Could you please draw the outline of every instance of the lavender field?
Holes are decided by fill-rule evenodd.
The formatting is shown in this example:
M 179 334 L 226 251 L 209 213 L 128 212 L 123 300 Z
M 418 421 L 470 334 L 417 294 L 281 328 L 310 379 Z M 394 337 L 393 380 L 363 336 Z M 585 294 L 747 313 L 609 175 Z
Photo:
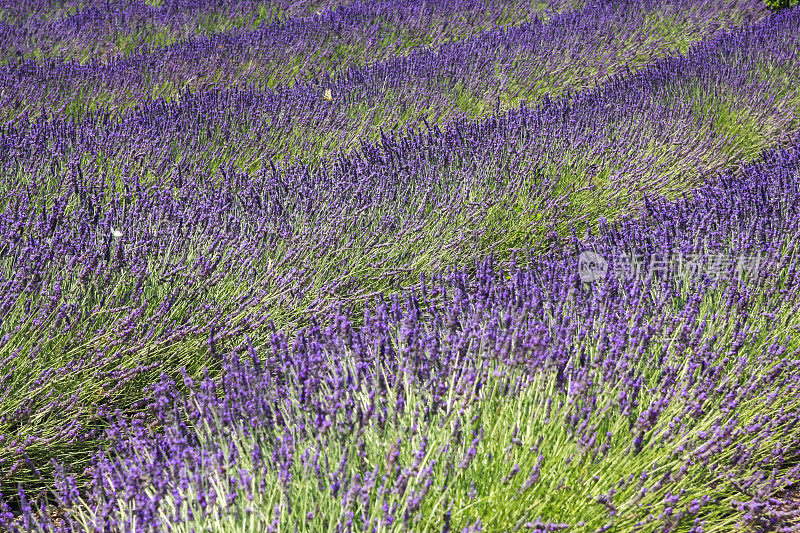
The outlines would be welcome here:
M 639 532 L 800 532 L 800 6 L 785 0 L 86 0 L 0 0 L 0 531 L 27 532 Z

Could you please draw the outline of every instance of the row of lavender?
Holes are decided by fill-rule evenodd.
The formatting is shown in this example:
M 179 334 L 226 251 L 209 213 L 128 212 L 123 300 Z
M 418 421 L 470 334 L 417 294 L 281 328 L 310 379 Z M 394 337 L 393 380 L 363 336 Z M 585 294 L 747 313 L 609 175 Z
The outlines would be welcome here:
M 648 0 L 594 5 L 552 17 L 547 23 L 534 22 L 489 32 L 477 37 L 411 53 L 405 57 L 376 62 L 364 67 L 346 69 L 335 76 L 271 90 L 252 88 L 218 89 L 181 93 L 176 101 L 142 102 L 138 108 L 113 118 L 106 109 L 76 124 L 61 119 L 40 119 L 30 126 L 22 122 L 16 134 L 3 139 L 13 149 L 24 150 L 34 158 L 111 156 L 107 173 L 127 164 L 134 169 L 144 168 L 162 179 L 165 169 L 187 158 L 190 162 L 183 171 L 234 164 L 240 169 L 257 170 L 259 160 L 301 158 L 307 161 L 356 148 L 361 140 L 377 140 L 380 131 L 421 125 L 423 120 L 436 124 L 459 118 L 473 119 L 529 101 L 538 102 L 542 95 L 582 90 L 626 68 L 635 68 L 669 53 L 671 48 L 714 37 L 735 20 L 757 15 L 758 3 L 750 0 L 731 12 L 727 3 L 711 0 L 703 3 L 666 0 Z M 781 97 L 794 80 L 783 86 L 780 76 L 771 75 L 769 90 Z M 64 95 L 41 94 L 36 98 L 50 106 L 69 97 L 70 88 Z M 136 84 L 124 76 L 120 86 L 127 92 Z M 325 100 L 323 87 L 329 89 L 331 101 Z M 678 23 L 676 13 L 682 13 L 683 21 Z
M 610 35 L 600 28 L 622 28 L 634 41 L 648 26 L 639 15 L 641 4 L 635 9 L 595 6 L 559 17 L 550 24 L 527 26 L 442 48 L 439 52 L 419 52 L 411 57 L 351 70 L 331 84 L 337 103 L 324 102 L 318 86 L 310 84 L 263 93 L 255 91 L 214 91 L 187 95 L 178 103 L 155 102 L 123 117 L 121 123 L 109 123 L 107 115 L 79 124 L 57 120 L 6 126 L 3 133 L 5 173 L 18 171 L 18 158 L 25 158 L 28 172 L 41 174 L 50 169 L 56 178 L 63 176 L 64 160 L 90 159 L 98 172 L 125 173 L 143 166 L 161 180 L 177 160 L 188 159 L 179 169 L 192 173 L 204 168 L 237 163 L 248 168 L 279 154 L 301 134 L 308 136 L 316 128 L 326 143 L 323 153 L 330 153 L 331 147 L 350 148 L 359 138 L 344 138 L 349 130 L 364 130 L 365 123 L 376 122 L 388 128 L 397 124 L 397 111 L 404 115 L 417 102 L 414 119 L 447 112 L 446 119 L 459 114 L 446 111 L 464 94 L 452 91 L 462 80 L 492 79 L 493 63 L 515 64 L 564 54 L 574 56 L 577 49 L 554 38 L 566 34 L 577 35 L 584 50 L 597 51 Z M 725 37 L 725 50 L 695 52 L 695 57 L 713 56 L 732 64 L 720 77 L 736 80 L 736 85 L 721 90 L 741 92 L 724 101 L 710 89 L 698 88 L 700 100 L 690 111 L 698 121 L 713 112 L 723 112 L 728 116 L 715 120 L 716 134 L 731 137 L 727 160 L 752 158 L 754 146 L 740 146 L 743 142 L 757 145 L 793 124 L 792 71 L 785 78 L 783 69 L 793 58 L 783 54 L 778 63 L 773 56 L 785 46 L 793 46 L 791 31 L 782 39 L 775 39 L 767 50 L 758 50 L 750 36 L 746 57 L 738 57 L 736 38 Z M 587 52 L 576 65 L 589 63 L 589 67 L 570 68 L 584 83 L 592 77 L 592 69 L 616 69 L 621 65 L 617 60 L 597 56 Z M 537 78 L 543 90 L 564 81 L 565 66 L 556 62 L 541 71 L 530 72 L 520 82 Z M 484 56 L 482 75 L 469 78 L 464 57 Z M 660 63 L 658 77 L 665 80 L 682 76 L 669 61 Z M 420 81 L 398 98 L 390 98 L 409 78 Z M 361 104 L 374 111 L 367 119 L 353 116 Z M 394 117 L 376 119 L 375 111 L 394 107 Z M 673 11 L 677 5 L 667 2 L 649 6 L 655 10 Z M 485 84 L 466 91 L 477 95 L 492 92 Z M 751 93 L 767 94 L 771 100 L 750 102 Z M 314 151 L 313 142 L 307 141 L 299 151 L 306 155 Z M 765 64 L 762 70 L 746 69 L 748 62 Z M 501 95 L 497 91 L 484 101 L 484 105 Z M 623 59 L 643 58 L 634 54 Z M 512 45 L 522 49 L 510 53 Z M 189 151 L 193 158 L 182 157 Z M 625 43 L 616 52 L 626 49 Z
M 440 273 L 391 298 L 377 297 L 359 317 L 340 310 L 322 314 L 292 337 L 275 330 L 227 349 L 211 350 L 224 370 L 219 378 L 196 382 L 182 369 L 184 392 L 164 373 L 135 419 L 118 418 L 106 434 L 111 450 L 95 455 L 87 471 L 92 480 L 86 488 L 60 467 L 56 476 L 59 508 L 38 516 L 23 493 L 19 527 L 48 529 L 52 519 L 64 530 L 185 531 L 353 531 L 505 531 L 522 528 L 544 531 L 651 530 L 721 532 L 740 527 L 790 532 L 800 524 L 800 506 L 773 497 L 800 479 L 800 361 L 793 331 L 800 325 L 797 251 L 800 222 L 800 141 L 788 149 L 771 152 L 739 173 L 730 172 L 678 202 L 649 201 L 642 217 L 602 226 L 595 236 L 571 239 L 567 248 L 531 259 L 527 268 L 480 260 L 475 267 Z M 612 269 L 586 283 L 577 263 L 579 251 L 611 258 L 629 257 L 662 267 L 624 275 Z M 674 258 L 704 257 L 698 270 L 684 270 Z M 743 254 L 759 258 L 748 270 L 735 268 Z M 726 256 L 725 268 L 711 270 L 708 258 Z M 13 514 L 6 508 L 5 525 L 10 528 Z
M 253 29 L 277 19 L 308 17 L 339 4 L 324 0 L 296 1 L 239 0 L 234 2 L 221 2 L 213 0 L 166 0 L 162 2 L 147 2 L 139 0 L 93 0 L 77 2 L 23 1 L 6 1 L 0 2 L 0 20 L 3 49 L 0 56 L 4 62 L 12 58 L 22 56 L 38 58 L 55 56 L 64 59 L 86 60 L 90 58 L 107 60 L 139 50 L 143 47 L 156 48 L 208 33 L 214 33 L 228 29 Z
M 465 263 L 492 253 L 505 259 L 516 249 L 540 245 L 547 232 L 562 232 L 581 215 L 594 217 L 609 210 L 609 200 L 647 190 L 649 176 L 641 166 L 658 162 L 680 142 L 697 142 L 676 157 L 694 156 L 695 168 L 714 169 L 714 159 L 727 138 L 713 137 L 719 122 L 701 112 L 715 94 L 735 95 L 741 105 L 754 106 L 760 122 L 790 125 L 797 112 L 790 92 L 777 91 L 790 78 L 796 58 L 800 13 L 789 13 L 695 47 L 686 57 L 670 59 L 568 100 L 553 101 L 476 123 L 458 121 L 444 130 L 416 136 L 385 137 L 381 145 L 367 145 L 358 154 L 333 160 L 329 166 L 268 168 L 251 177 L 225 168 L 220 177 L 197 169 L 189 173 L 176 168 L 171 182 L 154 184 L 131 173 L 111 176 L 91 167 L 74 163 L 67 178 L 37 172 L 33 152 L 12 152 L 4 164 L 7 174 L 0 218 L 2 277 L 0 288 L 0 398 L 5 439 L 0 444 L 4 481 L 31 478 L 24 455 L 40 464 L 56 454 L 78 458 L 94 445 L 88 436 L 114 407 L 130 408 L 140 399 L 143 386 L 156 380 L 161 370 L 185 366 L 196 376 L 211 353 L 271 320 L 282 326 L 304 322 L 310 312 L 325 310 L 337 301 L 359 305 L 373 293 L 397 290 L 427 272 Z M 592 194 L 591 179 L 608 181 L 609 195 Z M 57 132 L 46 128 L 24 132 L 29 141 Z M 709 99 L 675 104 L 675 99 L 699 93 Z M 654 139 L 666 146 L 665 152 L 653 152 Z M 698 183 L 671 181 L 677 189 Z M 20 131 L 5 127 L 6 140 Z
M 122 19 L 129 20 L 135 17 L 149 18 L 149 21 L 161 21 L 166 23 L 169 19 L 168 14 L 176 18 L 183 17 L 187 22 L 192 15 L 213 9 L 246 10 L 245 6 L 259 4 L 258 0 L 240 0 L 239 3 L 229 1 L 227 6 L 214 0 L 62 0 L 1 0 L 0 5 L 0 20 L 7 23 L 14 23 L 21 27 L 30 24 L 34 27 L 44 21 L 51 21 L 73 27 L 79 26 L 81 21 L 101 13 L 108 19 Z M 272 0 L 269 5 L 291 16 L 314 12 L 316 4 L 306 1 Z
M 272 86 L 351 66 L 355 66 L 405 53 L 411 49 L 467 38 L 508 24 L 528 21 L 536 16 L 569 9 L 572 0 L 554 0 L 533 4 L 518 1 L 492 2 L 473 0 L 398 3 L 387 0 L 380 2 L 359 1 L 336 6 L 315 16 L 275 19 L 254 30 L 237 29 L 183 40 L 167 46 L 142 46 L 135 54 L 103 61 L 96 59 L 87 62 L 65 61 L 60 57 L 35 59 L 24 57 L 0 66 L 0 87 L 6 95 L 1 104 L 6 117 L 37 116 L 42 113 L 80 116 L 96 107 L 123 109 L 159 96 L 172 97 L 183 89 L 210 86 L 225 87 L 247 81 Z M 20 38 L 11 27 L 6 27 L 6 39 L 0 35 L 0 41 L 19 42 Z M 750 10 L 763 17 L 762 7 Z

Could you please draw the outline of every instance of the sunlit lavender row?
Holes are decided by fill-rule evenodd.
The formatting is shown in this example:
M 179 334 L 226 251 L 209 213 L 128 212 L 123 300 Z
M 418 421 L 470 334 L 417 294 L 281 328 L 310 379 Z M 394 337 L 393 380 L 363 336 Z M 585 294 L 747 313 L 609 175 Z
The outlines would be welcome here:
M 265 162 L 253 176 L 224 167 L 218 173 L 177 166 L 166 181 L 156 182 L 126 170 L 114 175 L 99 165 L 66 159 L 57 144 L 47 167 L 35 166 L 34 151 L 9 151 L 3 197 L 0 304 L 0 373 L 11 384 L 1 394 L 2 460 L 11 475 L 30 480 L 23 456 L 39 461 L 77 447 L 107 406 L 131 407 L 164 368 L 187 367 L 195 376 L 209 360 L 209 337 L 224 345 L 272 320 L 281 327 L 305 323 L 310 315 L 341 303 L 359 306 L 376 293 L 396 291 L 418 279 L 420 274 L 468 264 L 491 254 L 505 261 L 515 250 L 556 246 L 573 224 L 582 232 L 600 216 L 635 210 L 642 192 L 681 192 L 750 154 L 725 151 L 753 143 L 748 123 L 737 118 L 719 121 L 732 104 L 749 111 L 752 129 L 769 125 L 790 131 L 796 116 L 796 94 L 780 88 L 793 81 L 790 65 L 796 62 L 799 13 L 794 12 L 704 43 L 685 56 L 666 60 L 565 100 L 555 100 L 478 122 L 456 121 L 441 131 L 407 136 L 384 136 L 382 143 L 330 161 L 328 166 L 272 168 Z M 18 147 L 47 134 L 53 142 L 71 141 L 51 124 L 39 130 L 33 127 L 8 145 Z M 20 131 L 6 127 L 7 141 Z
M 293 83 L 296 78 L 303 79 L 405 53 L 409 50 L 469 37 L 507 24 L 524 22 L 534 17 L 568 9 L 572 0 L 553 0 L 541 3 L 470 0 L 397 3 L 387 0 L 380 2 L 361 1 L 339 5 L 311 17 L 276 18 L 254 30 L 237 29 L 183 40 L 167 46 L 145 46 L 131 55 L 104 62 L 96 58 L 83 64 L 58 58 L 20 59 L 0 66 L 0 86 L 6 95 L 1 104 L 6 117 L 49 115 L 80 116 L 101 106 L 114 112 L 160 96 L 173 97 L 184 89 L 213 86 L 225 87 L 246 82 L 270 85 Z M 744 12 L 745 16 L 763 16 L 763 8 L 756 13 Z M 8 38 L 16 43 L 18 37 L 12 32 Z
M 295 155 L 307 161 L 354 149 L 364 140 L 378 140 L 381 128 L 385 131 L 450 121 L 456 118 L 472 119 L 518 106 L 522 102 L 536 102 L 544 95 L 583 90 L 605 80 L 612 73 L 640 67 L 669 52 L 673 37 L 660 38 L 651 34 L 682 10 L 684 2 L 661 1 L 616 5 L 595 5 L 552 18 L 548 23 L 525 24 L 463 41 L 346 71 L 326 82 L 308 82 L 274 90 L 222 89 L 181 94 L 177 101 L 148 103 L 110 123 L 106 112 L 76 124 L 57 122 L 48 128 L 40 123 L 22 129 L 18 134 L 34 138 L 36 144 L 8 139 L 40 157 L 48 157 L 48 152 L 38 147 L 54 138 L 60 157 L 83 155 L 108 158 L 107 173 L 128 163 L 134 168 L 144 167 L 159 177 L 172 163 L 186 160 L 184 166 L 213 169 L 225 164 L 256 170 L 262 160 L 288 160 Z M 686 35 L 709 39 L 719 33 L 713 23 L 715 14 L 727 13 L 726 6 L 715 0 L 706 10 L 697 10 L 698 18 L 676 29 L 684 42 L 692 41 Z M 773 94 L 782 95 L 792 84 L 781 85 L 780 78 L 770 78 Z M 69 143 L 74 136 L 79 143 Z
M 19 525 L 28 528 L 49 520 L 75 531 L 109 530 L 236 531 L 511 531 L 731 531 L 737 528 L 791 532 L 800 524 L 800 506 L 773 497 L 800 480 L 800 425 L 800 362 L 795 331 L 800 300 L 796 251 L 800 218 L 800 142 L 766 154 L 761 161 L 725 175 L 678 202 L 648 201 L 642 216 L 602 225 L 596 235 L 571 238 L 565 248 L 529 259 L 527 268 L 488 261 L 422 278 L 415 287 L 392 297 L 377 297 L 355 317 L 344 308 L 320 315 L 291 337 L 273 328 L 228 347 L 210 340 L 211 354 L 223 367 L 220 378 L 195 381 L 183 370 L 151 387 L 140 416 L 128 420 L 121 415 L 105 434 L 112 447 L 91 460 L 88 485 L 76 484 L 74 473 L 57 468 L 58 510 L 39 519 L 24 495 Z M 584 282 L 578 256 L 589 251 L 612 261 L 626 256 L 641 267 L 627 272 L 614 268 Z M 678 258 L 701 257 L 699 268 L 687 270 Z M 711 265 L 716 256 L 724 258 L 723 269 Z
M 132 0 L 1 0 L 0 5 L 0 20 L 22 26 L 26 24 L 35 24 L 40 21 L 60 21 L 76 17 L 80 18 L 82 13 L 87 17 L 94 13 L 102 13 L 109 17 L 138 14 L 156 19 L 170 14 L 176 19 L 183 17 L 187 19 L 205 11 L 228 11 L 233 14 L 235 8 L 239 14 L 249 6 L 263 4 L 292 16 L 313 12 L 315 6 L 332 4 L 328 2 L 273 0 L 266 2 L 255 0 L 239 0 L 239 2 L 216 2 L 212 0 L 146 0 L 142 1 Z
M 137 51 L 143 46 L 153 49 L 207 34 L 238 29 L 251 30 L 277 19 L 310 16 L 340 4 L 329 0 L 287 1 L 240 0 L 232 2 L 222 2 L 206 0 L 149 2 L 137 0 L 92 0 L 77 2 L 22 1 L 0 2 L 0 41 L 4 45 L 0 55 L 3 63 L 11 58 L 26 57 L 38 59 L 49 57 L 80 60 L 107 60 Z

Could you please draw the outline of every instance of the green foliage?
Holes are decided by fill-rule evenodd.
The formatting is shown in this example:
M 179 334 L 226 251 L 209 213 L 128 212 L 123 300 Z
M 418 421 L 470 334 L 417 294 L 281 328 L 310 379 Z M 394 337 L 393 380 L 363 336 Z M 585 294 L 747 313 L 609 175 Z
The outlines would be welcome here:
M 767 5 L 771 10 L 776 11 L 792 7 L 797 6 L 800 0 L 764 0 Z

